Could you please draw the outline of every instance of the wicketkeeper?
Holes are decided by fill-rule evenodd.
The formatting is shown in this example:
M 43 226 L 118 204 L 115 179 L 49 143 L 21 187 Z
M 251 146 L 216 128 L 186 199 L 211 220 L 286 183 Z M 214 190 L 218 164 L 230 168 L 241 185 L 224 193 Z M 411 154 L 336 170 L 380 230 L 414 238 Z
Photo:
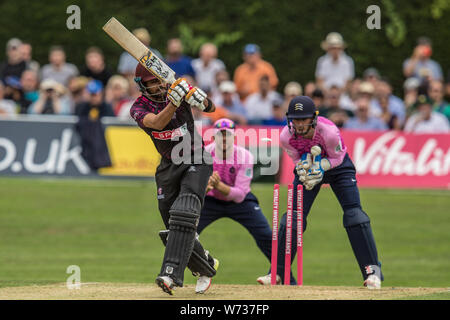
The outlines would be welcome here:
M 214 112 L 215 106 L 202 90 L 191 86 L 182 78 L 177 79 L 170 87 L 164 84 L 157 78 L 138 63 L 135 75 L 135 80 L 139 87 L 142 94 L 134 103 L 130 110 L 130 115 L 145 132 L 149 135 L 162 158 L 156 172 L 157 195 L 160 214 L 167 230 L 161 231 L 160 236 L 166 247 L 162 266 L 159 274 L 156 279 L 156 284 L 169 294 L 173 294 L 173 287 L 183 287 L 184 272 L 187 265 L 198 278 L 196 289 L 196 293 L 203 293 L 211 284 L 201 280 L 203 276 L 209 279 L 215 275 L 218 262 L 202 246 L 198 240 L 196 233 L 208 181 L 212 173 L 212 160 L 210 155 L 204 151 L 204 142 L 195 129 L 191 108 L 197 108 L 204 112 Z
M 329 184 L 337 198 L 343 211 L 343 225 L 346 231 L 364 280 L 364 285 L 370 289 L 380 289 L 383 278 L 381 271 L 381 264 L 378 259 L 377 250 L 368 215 L 362 210 L 357 184 L 355 168 L 348 154 L 347 149 L 336 125 L 327 119 L 319 116 L 313 101 L 307 96 L 297 96 L 290 101 L 287 114 L 288 125 L 283 129 L 280 138 L 280 143 L 296 165 L 294 172 L 295 176 L 293 184 L 295 195 L 299 184 L 304 185 L 303 210 L 303 232 L 306 228 L 308 215 L 312 205 L 323 184 Z M 278 253 L 277 280 L 284 271 L 286 231 L 286 214 L 284 214 L 280 222 L 280 227 L 278 235 Z M 293 238 L 290 244 L 296 244 L 297 212 L 297 199 L 294 195 L 292 232 Z M 270 284 L 270 274 L 259 278 L 266 284 Z M 296 245 L 292 245 L 291 264 L 296 254 Z M 291 271 L 291 284 L 296 284 L 295 280 Z

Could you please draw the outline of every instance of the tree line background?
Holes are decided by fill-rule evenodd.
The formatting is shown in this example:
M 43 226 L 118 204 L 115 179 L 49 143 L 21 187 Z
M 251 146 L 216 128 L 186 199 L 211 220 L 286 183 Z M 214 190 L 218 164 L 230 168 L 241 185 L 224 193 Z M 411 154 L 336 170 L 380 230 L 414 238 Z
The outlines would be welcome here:
M 329 0 L 301 1 L 268 0 L 250 1 L 238 0 L 216 1 L 193 0 L 175 1 L 112 0 L 44 1 L 15 0 L 0 2 L 1 23 L 0 42 L 4 49 L 8 39 L 16 37 L 33 44 L 33 58 L 43 65 L 48 61 L 48 50 L 51 45 L 62 45 L 66 50 L 68 62 L 81 66 L 84 62 L 85 51 L 90 46 L 99 46 L 104 52 L 107 64 L 114 72 L 122 49 L 103 32 L 102 27 L 110 17 L 114 16 L 130 30 L 139 27 L 145 27 L 150 31 L 152 38 L 151 46 L 156 48 L 164 54 L 166 50 L 166 42 L 169 38 L 181 36 L 188 54 L 195 57 L 199 46 L 206 41 L 215 41 L 219 46 L 219 58 L 225 62 L 232 77 L 234 69 L 242 62 L 242 49 L 246 43 L 257 43 L 262 49 L 263 57 L 274 65 L 280 79 L 279 92 L 288 81 L 296 80 L 303 84 L 313 79 L 317 59 L 325 53 L 319 45 L 330 31 L 340 32 L 348 45 L 346 52 L 354 59 L 356 75 L 360 77 L 366 68 L 375 67 L 391 81 L 397 94 L 401 94 L 401 90 L 404 79 L 402 72 L 402 62 L 410 56 L 419 36 L 428 36 L 433 42 L 433 58 L 441 64 L 446 78 L 450 68 L 450 0 L 357 0 L 335 1 Z M 68 16 L 65 9 L 74 3 L 81 8 L 81 30 L 67 30 L 66 23 Z M 381 10 L 381 30 L 370 30 L 365 26 L 369 16 L 366 12 L 367 6 L 377 4 Z M 0 50 L 1 61 L 5 59 L 5 49 Z

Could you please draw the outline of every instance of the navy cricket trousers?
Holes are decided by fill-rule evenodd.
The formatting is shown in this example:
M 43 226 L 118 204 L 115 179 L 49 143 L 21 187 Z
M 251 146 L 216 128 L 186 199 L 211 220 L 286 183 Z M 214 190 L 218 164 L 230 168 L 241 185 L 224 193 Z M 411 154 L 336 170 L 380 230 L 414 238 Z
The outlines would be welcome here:
M 317 185 L 311 190 L 303 189 L 303 231 L 306 231 L 307 222 L 307 218 L 313 203 L 320 190 L 322 184 L 330 184 L 330 185 L 344 212 L 347 209 L 361 207 L 360 198 L 355 176 L 356 172 L 355 168 L 347 153 L 341 165 L 326 172 L 321 183 Z M 280 220 L 280 226 L 278 236 L 278 245 L 277 272 L 283 279 L 284 271 L 285 248 L 286 234 L 286 212 Z M 301 183 L 296 172 L 294 170 L 295 178 L 293 183 L 294 187 L 292 224 L 291 259 L 291 263 L 293 262 L 297 251 L 296 240 L 297 242 L 297 196 L 296 198 L 297 186 Z M 291 271 L 291 284 L 295 285 L 296 281 Z
M 257 198 L 250 192 L 246 197 L 243 202 L 237 203 L 230 201 L 222 201 L 206 195 L 204 204 L 197 229 L 198 235 L 211 223 L 221 218 L 230 218 L 237 222 L 246 228 L 255 240 L 257 245 L 270 262 L 271 256 L 271 247 L 272 231 L 266 218 L 260 208 Z

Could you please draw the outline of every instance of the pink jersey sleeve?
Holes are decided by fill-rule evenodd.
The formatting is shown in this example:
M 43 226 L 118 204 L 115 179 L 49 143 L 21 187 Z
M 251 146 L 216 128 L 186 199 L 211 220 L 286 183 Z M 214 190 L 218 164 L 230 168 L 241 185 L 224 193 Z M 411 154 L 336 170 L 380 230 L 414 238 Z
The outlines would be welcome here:
M 237 153 L 238 163 L 242 163 L 239 167 L 236 177 L 235 181 L 234 186 L 230 186 L 230 192 L 227 197 L 227 200 L 236 202 L 237 203 L 241 203 L 245 198 L 245 196 L 251 191 L 250 185 L 252 180 L 253 174 L 253 155 L 249 151 L 244 148 L 236 146 L 238 148 Z
M 293 146 L 289 143 L 290 140 L 292 136 L 289 131 L 289 130 L 288 126 L 285 126 L 282 130 L 281 134 L 280 135 L 280 144 L 284 151 L 289 155 L 296 164 L 300 159 L 301 155 L 299 151 Z
M 326 158 L 328 159 L 332 168 L 339 166 L 342 162 L 346 154 L 347 150 L 342 138 L 340 132 L 338 128 L 334 123 L 327 119 L 321 118 L 318 122 L 317 129 L 316 127 L 317 133 L 321 136 L 325 149 Z

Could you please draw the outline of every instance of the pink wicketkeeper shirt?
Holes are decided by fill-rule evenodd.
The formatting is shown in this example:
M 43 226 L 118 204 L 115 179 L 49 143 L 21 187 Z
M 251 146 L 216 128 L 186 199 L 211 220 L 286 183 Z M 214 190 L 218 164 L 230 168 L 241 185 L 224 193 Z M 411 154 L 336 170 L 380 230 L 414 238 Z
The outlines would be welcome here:
M 250 186 L 253 175 L 253 156 L 249 151 L 242 147 L 234 145 L 233 155 L 224 160 L 216 156 L 216 148 L 214 142 L 205 147 L 205 150 L 211 154 L 213 158 L 213 170 L 218 172 L 222 182 L 230 186 L 230 192 L 228 196 L 225 196 L 217 190 L 212 190 L 207 193 L 207 196 L 211 196 L 224 201 L 233 201 L 240 204 L 245 198 L 245 197 L 251 190 Z
M 300 136 L 290 132 L 288 126 L 285 126 L 282 131 L 280 137 L 280 143 L 282 147 L 293 160 L 296 165 L 303 153 L 310 152 L 312 146 L 319 145 L 322 150 L 321 156 L 327 158 L 331 164 L 331 168 L 335 168 L 341 164 L 346 154 L 347 150 L 339 130 L 335 124 L 326 118 L 319 116 L 317 122 L 314 135 L 312 139 L 306 139 Z M 293 127 L 290 131 L 294 132 Z

